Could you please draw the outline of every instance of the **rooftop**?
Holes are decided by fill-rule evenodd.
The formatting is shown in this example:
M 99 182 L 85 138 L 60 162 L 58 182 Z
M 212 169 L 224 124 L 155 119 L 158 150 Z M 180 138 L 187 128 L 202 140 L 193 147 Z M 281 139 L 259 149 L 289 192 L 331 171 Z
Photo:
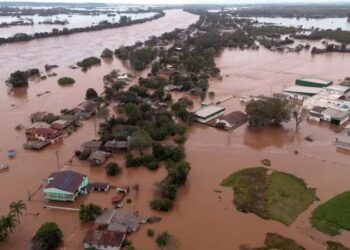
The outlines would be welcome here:
M 323 90 L 321 88 L 313 87 L 308 87 L 296 85 L 292 86 L 291 86 L 284 89 L 285 92 L 302 93 L 306 94 L 310 94 L 314 95 L 319 93 Z
M 313 82 L 319 84 L 328 85 L 332 83 L 333 82 L 329 80 L 325 80 L 313 78 L 299 78 L 301 79 L 296 79 L 298 80 L 310 82 Z
M 95 245 L 100 246 L 100 245 L 104 246 L 117 247 L 121 247 L 123 241 L 125 237 L 125 233 L 115 231 L 105 230 L 101 230 L 97 227 L 98 228 L 93 228 L 89 230 L 85 237 L 83 241 L 84 244 Z
M 77 172 L 67 170 L 65 171 L 55 172 L 51 174 L 48 178 L 50 182 L 49 183 L 46 187 L 46 189 L 49 188 L 55 188 L 66 191 L 71 193 L 75 192 L 86 177 L 86 175 L 81 174 Z
M 212 106 L 207 106 L 195 112 L 195 115 L 201 117 L 206 117 L 210 116 L 214 114 L 225 110 L 225 108 L 217 106 L 211 105 Z

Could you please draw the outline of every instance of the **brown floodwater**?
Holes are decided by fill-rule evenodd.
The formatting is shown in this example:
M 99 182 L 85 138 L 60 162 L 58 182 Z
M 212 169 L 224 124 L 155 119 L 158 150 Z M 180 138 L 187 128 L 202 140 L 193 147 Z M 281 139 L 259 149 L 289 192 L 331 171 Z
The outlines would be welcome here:
M 55 63 L 62 66 L 56 70 L 58 77 L 65 75 L 74 77 L 77 81 L 73 86 L 64 88 L 57 86 L 57 77 L 30 84 L 28 90 L 8 93 L 6 88 L 1 85 L 0 100 L 1 135 L 0 146 L 0 159 L 10 163 L 11 169 L 0 174 L 0 214 L 7 213 L 7 206 L 11 201 L 21 199 L 27 201 L 27 192 L 37 190 L 49 173 L 63 167 L 85 173 L 94 181 L 108 181 L 114 184 L 140 184 L 139 195 L 132 191 L 129 197 L 133 200 L 122 209 L 129 211 L 137 210 L 143 216 L 159 215 L 163 218 L 160 223 L 144 226 L 130 237 L 137 249 L 156 249 L 155 240 L 146 236 L 146 230 L 151 227 L 157 234 L 165 230 L 176 237 L 178 249 L 238 249 L 240 244 L 261 245 L 267 232 L 277 232 L 296 240 L 307 249 L 325 249 L 323 242 L 331 238 L 312 229 L 309 220 L 312 210 L 319 204 L 339 193 L 350 189 L 348 178 L 350 172 L 349 153 L 337 151 L 332 142 L 336 134 L 335 129 L 326 124 L 302 123 L 299 133 L 295 133 L 292 121 L 283 127 L 253 130 L 245 125 L 229 133 L 202 125 L 195 124 L 189 131 L 186 146 L 187 159 L 192 167 L 187 183 L 180 191 L 173 211 L 169 213 L 158 213 L 149 209 L 149 203 L 155 191 L 154 184 L 167 174 L 163 167 L 154 172 L 141 168 L 124 170 L 120 177 L 107 178 L 102 168 L 94 168 L 75 160 L 71 164 L 65 164 L 81 143 L 95 137 L 93 121 L 86 121 L 83 127 L 59 144 L 49 147 L 41 152 L 23 151 L 22 146 L 25 139 L 24 132 L 15 130 L 16 125 L 29 123 L 28 117 L 33 112 L 46 110 L 53 112 L 72 107 L 83 99 L 87 88 L 92 87 L 100 91 L 103 87 L 102 77 L 112 69 L 129 70 L 115 58 L 112 62 L 107 62 L 84 73 L 79 70 L 70 70 L 67 66 L 87 56 L 97 55 L 106 47 L 115 48 L 122 44 L 130 44 L 178 27 L 184 28 L 197 20 L 196 16 L 176 10 L 168 11 L 166 17 L 147 23 L 119 29 L 34 41 L 22 44 L 13 44 L 0 47 L 1 81 L 7 78 L 8 74 L 18 68 L 41 67 L 46 63 Z M 330 79 L 338 82 L 347 76 L 350 55 L 338 54 L 328 54 L 313 56 L 307 53 L 275 53 L 263 49 L 257 51 L 226 50 L 215 60 L 222 71 L 223 80 L 212 80 L 210 90 L 215 91 L 217 100 L 233 95 L 264 94 L 268 95 L 292 84 L 297 77 L 308 76 Z M 309 186 L 317 188 L 317 195 L 321 200 L 316 202 L 289 227 L 274 221 L 263 220 L 254 215 L 237 212 L 232 203 L 233 195 L 232 189 L 220 187 L 220 182 L 231 173 L 239 169 L 256 165 L 264 158 L 270 159 L 273 168 L 291 173 L 304 179 Z M 81 225 L 75 212 L 44 209 L 42 190 L 38 190 L 32 201 L 26 203 L 28 208 L 17 229 L 0 248 L 5 249 L 29 249 L 31 237 L 42 223 L 48 220 L 56 221 L 64 232 L 64 249 L 81 249 L 82 238 L 91 224 Z M 81 197 L 74 203 L 49 203 L 70 207 L 76 207 L 85 202 L 93 202 L 105 207 L 111 207 L 110 199 L 114 194 L 110 193 L 94 193 Z M 243 109 L 237 97 L 221 104 L 229 111 Z M 350 233 L 345 232 L 334 238 L 350 246 Z M 8 162 L 6 151 L 11 148 L 18 150 L 18 157 Z M 114 160 L 123 165 L 123 158 L 120 154 Z M 303 138 L 311 135 L 315 142 L 308 142 Z M 48 90 L 52 92 L 39 97 L 35 96 Z M 56 151 L 59 151 L 59 168 L 56 159 Z M 293 154 L 296 149 L 300 154 Z

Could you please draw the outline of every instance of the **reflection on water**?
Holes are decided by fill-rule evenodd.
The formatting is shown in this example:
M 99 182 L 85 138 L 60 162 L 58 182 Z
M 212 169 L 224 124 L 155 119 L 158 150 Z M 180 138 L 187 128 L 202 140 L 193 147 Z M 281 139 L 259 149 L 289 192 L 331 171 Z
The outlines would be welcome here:
M 294 129 L 290 129 L 280 126 L 273 126 L 265 128 L 258 129 L 247 126 L 243 135 L 243 140 L 246 145 L 255 149 L 261 149 L 272 146 L 281 148 L 287 144 L 289 144 L 295 141 L 297 137 Z
M 294 18 L 274 17 L 276 18 L 268 17 L 259 17 L 257 18 L 253 18 L 260 22 L 278 24 L 278 25 L 289 26 L 299 27 L 300 26 L 307 29 L 313 28 L 326 29 L 332 29 L 334 30 L 340 28 L 340 29 L 350 31 L 350 24 L 347 20 L 347 18 L 326 18 L 318 19 Z

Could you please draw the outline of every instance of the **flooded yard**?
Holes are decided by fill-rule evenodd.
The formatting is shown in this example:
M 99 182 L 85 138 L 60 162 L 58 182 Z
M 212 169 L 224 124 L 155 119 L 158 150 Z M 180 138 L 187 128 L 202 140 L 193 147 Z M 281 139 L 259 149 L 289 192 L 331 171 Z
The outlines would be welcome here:
M 73 70 L 66 67 L 85 57 L 93 55 L 98 56 L 105 47 L 113 48 L 134 43 L 176 28 L 184 28 L 197 21 L 198 17 L 179 10 L 169 10 L 164 18 L 142 24 L 116 29 L 77 34 L 68 36 L 0 46 L 0 65 L 6 65 L 0 73 L 0 82 L 4 82 L 12 71 L 34 67 L 42 67 L 47 63 L 59 64 L 59 68 L 54 70 L 59 76 L 31 84 L 27 91 L 8 92 L 5 84 L 0 85 L 0 118 L 1 122 L 0 159 L 9 162 L 11 169 L 0 174 L 0 212 L 4 214 L 10 201 L 22 199 L 27 203 L 27 210 L 20 225 L 3 245 L 4 249 L 29 249 L 31 236 L 43 222 L 53 220 L 64 230 L 64 249 L 81 249 L 82 238 L 91 224 L 81 225 L 77 212 L 43 209 L 44 199 L 40 186 L 44 184 L 43 179 L 58 169 L 70 169 L 86 174 L 94 181 L 105 181 L 115 184 L 140 184 L 140 193 L 131 192 L 129 196 L 133 201 L 123 208 L 128 211 L 137 211 L 144 216 L 159 215 L 163 220 L 159 223 L 145 226 L 130 237 L 137 249 L 152 249 L 156 248 L 154 240 L 146 235 L 146 230 L 151 227 L 157 234 L 165 230 L 177 239 L 179 249 L 237 249 L 242 244 L 260 246 L 267 232 L 277 232 L 295 240 L 307 249 L 326 249 L 322 242 L 330 238 L 314 230 L 309 223 L 310 214 L 316 206 L 338 193 L 349 190 L 350 154 L 337 151 L 332 142 L 336 134 L 335 129 L 327 124 L 302 123 L 299 132 L 295 133 L 292 121 L 283 127 L 252 130 L 246 124 L 231 132 L 224 132 L 207 126 L 196 124 L 189 129 L 186 147 L 187 160 L 191 163 L 191 171 L 186 184 L 180 191 L 173 210 L 167 214 L 153 211 L 148 207 L 154 191 L 154 183 L 165 177 L 166 171 L 162 168 L 155 172 L 143 168 L 125 169 L 120 177 L 107 177 L 103 168 L 93 168 L 76 160 L 71 164 L 66 164 L 80 144 L 95 137 L 94 120 L 86 121 L 83 127 L 60 143 L 39 152 L 26 151 L 21 148 L 25 138 L 24 133 L 14 130 L 18 124 L 29 124 L 29 114 L 38 111 L 58 112 L 64 108 L 71 108 L 83 100 L 87 88 L 92 87 L 99 91 L 103 89 L 102 77 L 114 68 L 126 73 L 130 69 L 116 59 L 93 68 L 84 73 L 80 69 Z M 231 95 L 237 96 L 222 104 L 229 111 L 245 109 L 239 102 L 239 95 L 270 95 L 281 90 L 286 86 L 294 84 L 296 78 L 306 76 L 329 79 L 337 83 L 349 74 L 348 65 L 350 55 L 335 53 L 312 56 L 309 52 L 293 53 L 278 53 L 262 49 L 258 51 L 226 50 L 215 60 L 221 71 L 223 80 L 212 80 L 210 90 L 216 93 L 216 101 Z M 274 221 L 266 221 L 254 215 L 238 212 L 232 203 L 232 190 L 219 186 L 222 180 L 236 170 L 259 165 L 261 160 L 266 158 L 271 160 L 273 169 L 293 174 L 305 180 L 308 185 L 316 188 L 316 195 L 320 198 L 289 227 Z M 109 208 L 114 190 L 107 193 L 94 193 L 81 197 L 74 203 L 65 203 L 66 207 L 77 207 L 82 203 L 93 202 Z M 77 83 L 70 87 L 60 87 L 56 81 L 61 76 L 72 76 Z M 6 153 L 9 148 L 17 149 L 18 155 L 15 159 L 8 161 Z M 350 246 L 350 232 L 334 238 Z M 124 167 L 124 158 L 119 155 L 113 158 Z M 28 193 L 38 190 L 31 202 L 27 201 Z M 309 143 L 304 138 L 311 135 L 315 139 Z M 38 97 L 44 90 L 52 93 Z

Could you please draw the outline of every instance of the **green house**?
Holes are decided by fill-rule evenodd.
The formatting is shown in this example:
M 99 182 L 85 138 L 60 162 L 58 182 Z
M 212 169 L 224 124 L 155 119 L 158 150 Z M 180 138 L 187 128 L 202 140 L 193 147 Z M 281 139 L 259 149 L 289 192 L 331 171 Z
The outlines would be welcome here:
M 89 183 L 89 180 L 87 176 L 73 171 L 62 171 L 58 172 L 53 172 L 47 179 L 48 185 L 44 188 L 45 198 L 49 200 L 62 201 L 74 201 L 79 194 L 83 193 L 87 193 L 86 188 Z
M 296 79 L 295 84 L 301 86 L 309 87 L 313 87 L 322 88 L 330 86 L 332 83 L 333 85 L 333 81 L 327 80 L 316 79 L 310 78 L 303 78 L 299 79 Z

